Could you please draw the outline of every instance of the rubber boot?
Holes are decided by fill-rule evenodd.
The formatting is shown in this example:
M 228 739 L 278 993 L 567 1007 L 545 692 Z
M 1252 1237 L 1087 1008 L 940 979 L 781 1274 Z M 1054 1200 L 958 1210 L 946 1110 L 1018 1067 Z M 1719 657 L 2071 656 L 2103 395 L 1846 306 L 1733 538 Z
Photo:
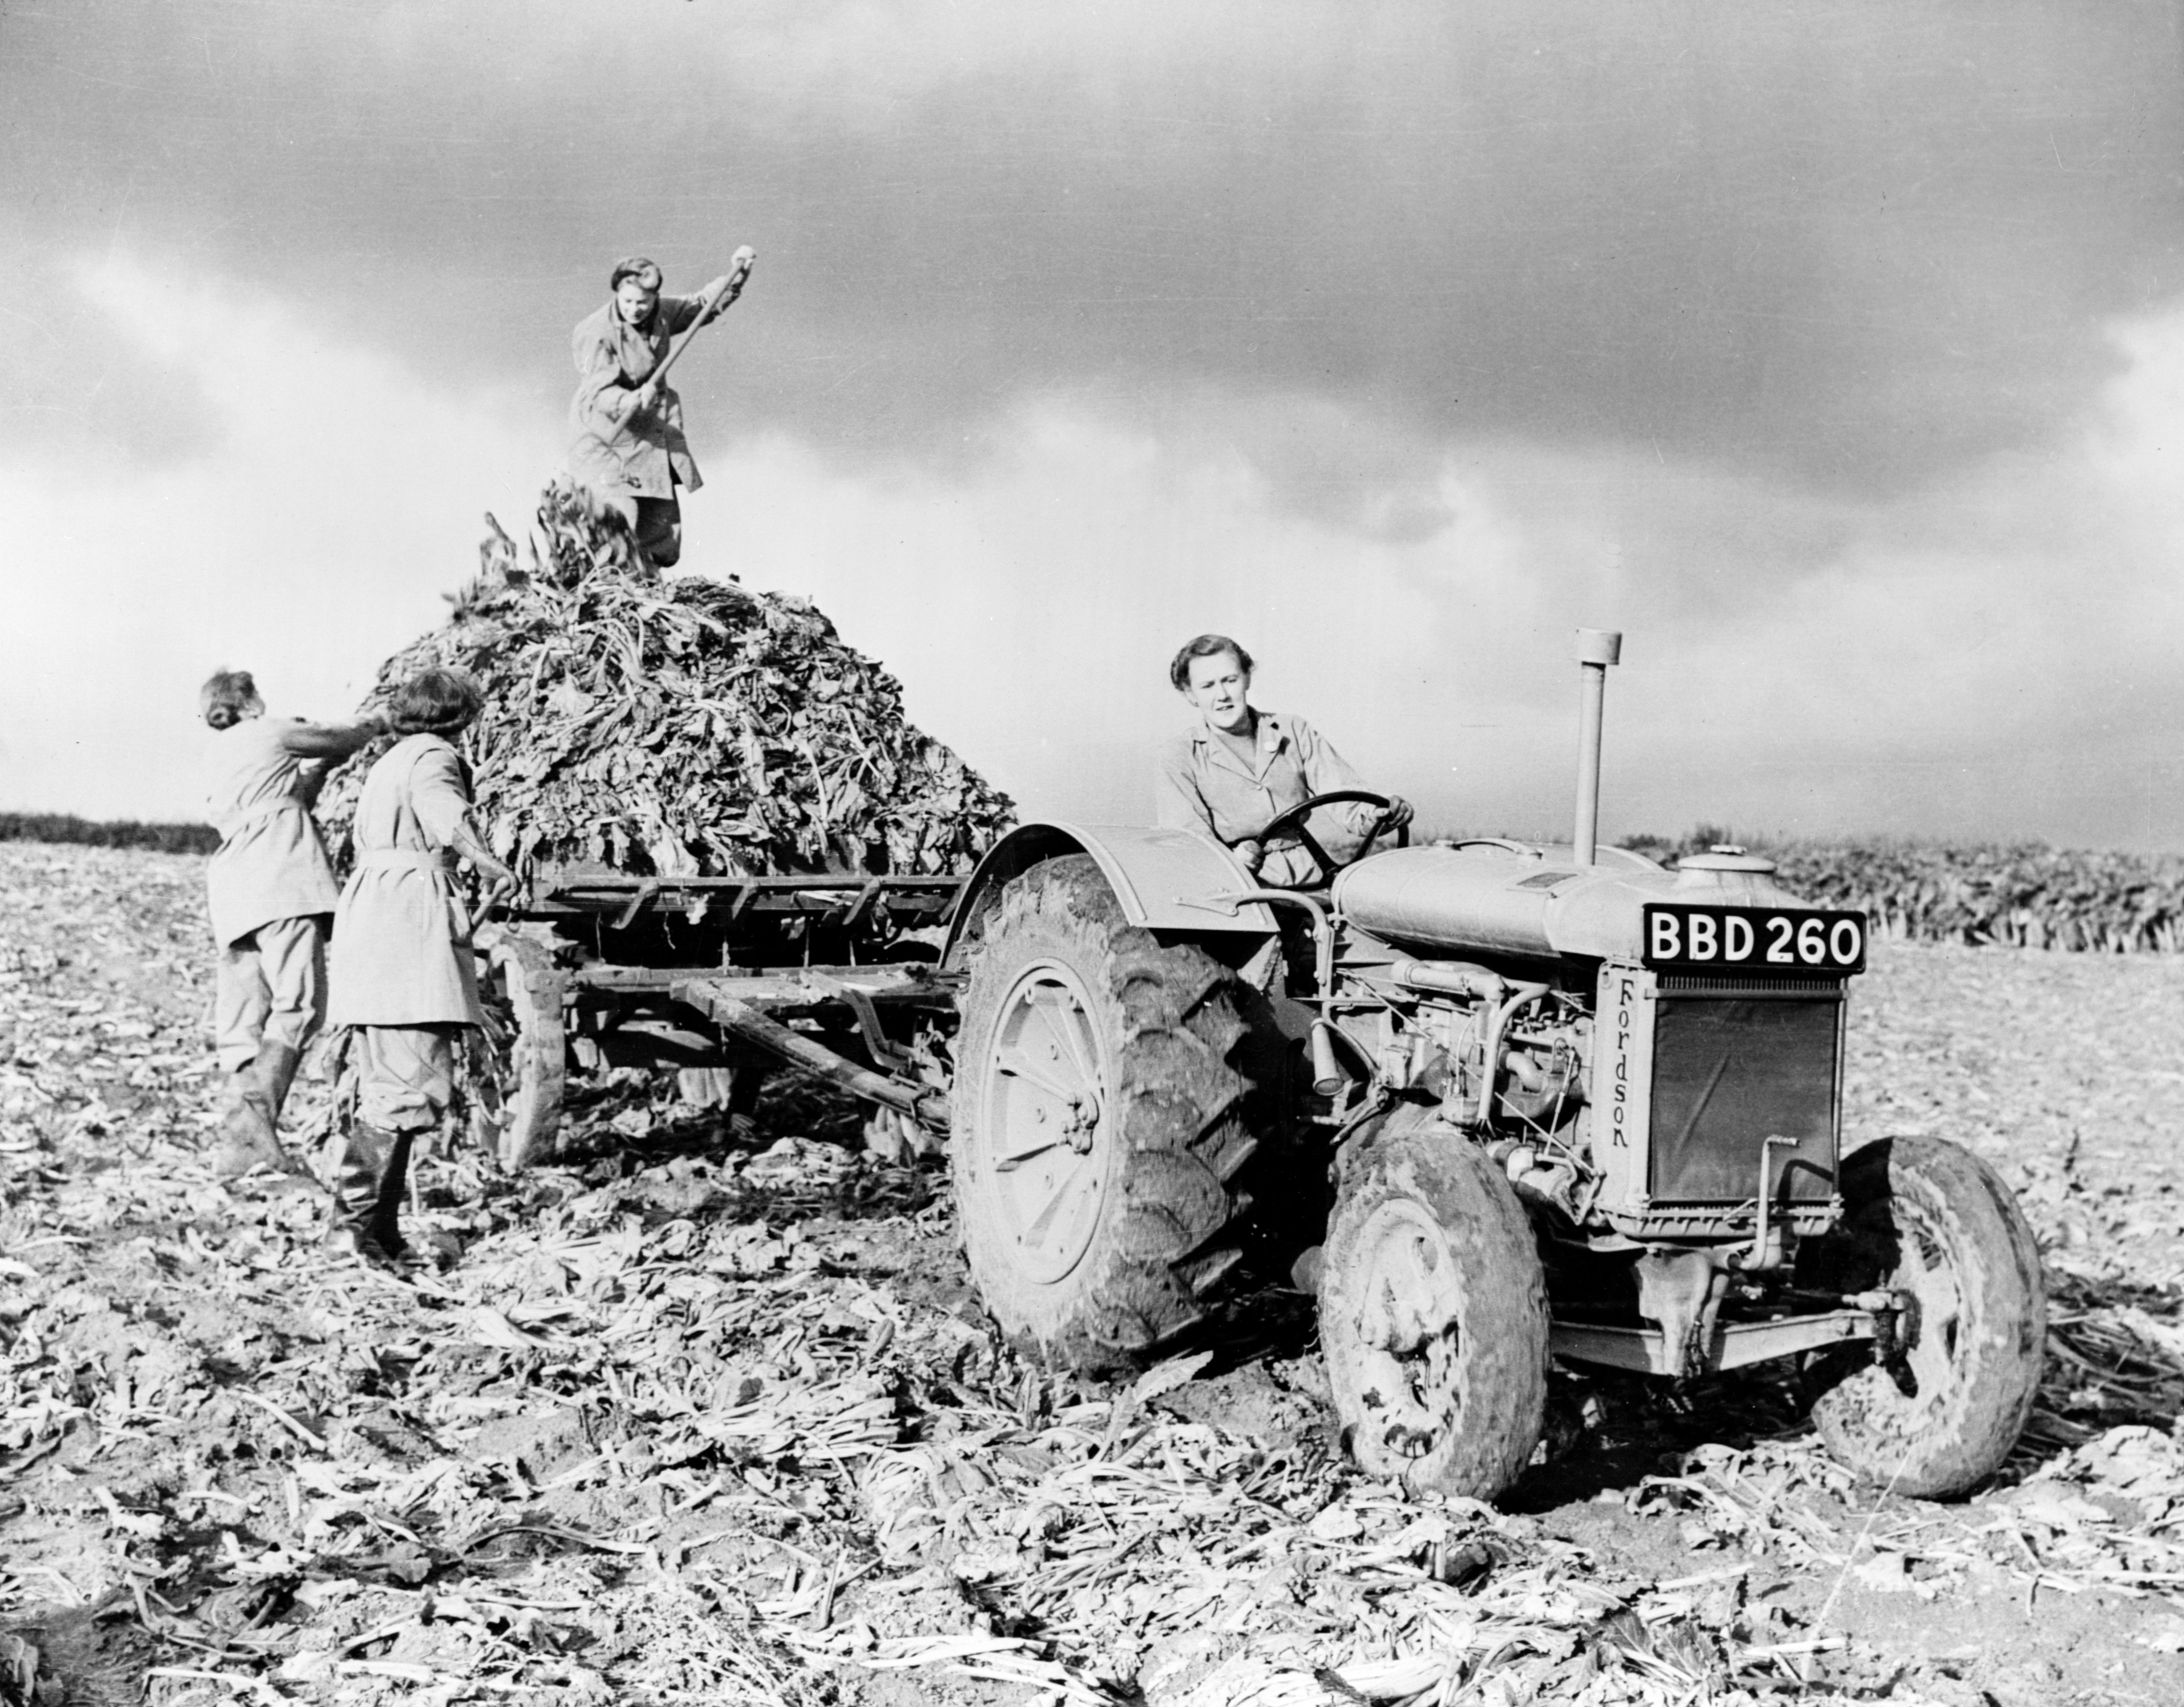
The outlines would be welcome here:
M 408 1167 L 415 1134 L 405 1130 L 393 1135 L 391 1146 L 380 1176 L 370 1227 L 372 1240 L 391 1257 L 398 1258 L 408 1252 L 409 1246 L 399 1232 L 398 1216 L 406 1191 Z
M 256 1063 L 276 1128 L 300 1065 L 301 1050 L 284 1043 L 263 1044 Z
M 262 1069 L 267 1048 L 262 1046 L 259 1056 L 233 1075 L 231 1083 L 232 1100 L 219 1129 L 220 1142 L 211 1165 L 214 1177 L 223 1182 L 236 1180 L 258 1168 L 281 1168 L 284 1158 L 277 1141 L 274 1107 Z
M 273 1120 L 278 1160 L 273 1165 L 292 1178 L 292 1183 L 315 1185 L 317 1181 L 309 1161 L 281 1138 L 279 1120 L 300 1067 L 303 1051 L 291 1045 L 278 1043 L 266 1046 L 260 1055 L 264 1082 Z
M 398 1144 L 402 1146 L 406 1172 L 407 1141 L 360 1120 L 352 1119 L 345 1135 L 343 1151 L 335 1171 L 330 1224 L 321 1247 L 329 1254 L 355 1257 L 380 1265 L 392 1263 L 393 1253 L 382 1245 L 376 1236 L 382 1182 Z
M 292 1174 L 304 1172 L 303 1166 L 283 1148 L 278 1139 L 278 1118 L 299 1067 L 300 1051 L 281 1042 L 264 1042 L 251 1063 L 236 1076 L 237 1096 L 221 1126 L 222 1142 L 213 1163 L 214 1177 L 231 1181 L 259 1168 Z

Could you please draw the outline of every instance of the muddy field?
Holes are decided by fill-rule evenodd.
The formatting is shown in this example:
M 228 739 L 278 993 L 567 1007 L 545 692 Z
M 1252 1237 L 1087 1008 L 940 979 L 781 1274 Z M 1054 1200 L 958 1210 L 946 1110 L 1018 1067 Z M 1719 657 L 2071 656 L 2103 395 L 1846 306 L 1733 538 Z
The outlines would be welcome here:
M 198 860 L 16 845 L 0 847 L 0 1702 L 404 1701 L 1280 1704 L 1895 1700 L 1956 1706 L 2184 1699 L 2184 1213 L 2171 1109 L 2184 1083 L 2184 960 L 1883 945 L 1854 1008 L 1851 1135 L 1927 1131 L 1970 1143 L 2020 1188 L 2047 1252 L 2056 1333 L 2035 1427 L 2001 1482 L 1965 1504 L 1929 1505 L 1855 1484 L 1816 1448 L 1781 1386 L 1747 1378 L 1680 1394 L 1636 1381 L 1569 1383 L 1558 1395 L 1555 1448 L 1502 1509 L 1410 1502 L 1348 1470 L 1329 1447 L 1304 1304 L 1272 1295 L 1239 1308 L 1209 1347 L 1112 1390 L 1043 1377 L 999 1352 L 962 1279 L 940 1174 L 875 1162 L 807 1099 L 735 1133 L 672 1105 L 599 1104 L 565 1164 L 509 1180 L 460 1152 L 421 1168 L 421 1220 L 459 1255 L 437 1279 L 323 1268 L 312 1193 L 222 1191 L 202 1167 L 213 1118 Z M 325 1125 L 326 1090 L 307 1084 L 303 1113 Z

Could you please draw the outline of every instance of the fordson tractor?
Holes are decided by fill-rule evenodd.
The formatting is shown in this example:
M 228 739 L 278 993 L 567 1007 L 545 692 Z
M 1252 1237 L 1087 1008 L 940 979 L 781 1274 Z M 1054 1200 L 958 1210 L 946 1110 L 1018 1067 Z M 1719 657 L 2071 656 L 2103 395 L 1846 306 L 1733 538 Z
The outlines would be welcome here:
M 2027 1418 L 2042 1358 L 2046 1312 L 2034 1240 L 2009 1191 L 1984 1160 L 1940 1139 L 1903 1136 L 1841 1150 L 1847 997 L 1866 959 L 1866 918 L 1808 905 L 1777 884 L 1772 864 L 1728 845 L 1663 866 L 1596 841 L 1601 706 L 1619 635 L 1580 631 L 1584 686 L 1576 831 L 1568 845 L 1490 840 L 1362 850 L 1321 892 L 1267 889 L 1212 840 L 1172 830 L 1025 826 L 991 851 L 956 904 L 947 962 L 963 971 L 949 1121 L 954 1180 L 969 1266 L 989 1311 L 1020 1344 L 1077 1365 L 1125 1364 L 1185 1335 L 1241 1257 L 1248 1229 L 1296 1229 L 1295 1282 L 1317 1294 L 1321 1345 L 1344 1438 L 1361 1464 L 1421 1490 L 1490 1498 L 1516 1479 L 1541 1438 L 1551 1364 L 1688 1377 L 1778 1358 L 1800 1360 L 1825 1442 L 1858 1471 L 1914 1496 L 1960 1493 L 1998 1468 Z M 1352 793 L 1309 800 L 1263 832 L 1296 837 L 1331 871 L 1312 815 Z
M 1264 827 L 1262 838 L 1295 836 L 1335 878 L 1317 892 L 1265 888 L 1217 841 L 1182 830 L 1027 824 L 998 843 L 968 878 L 860 874 L 641 879 L 588 870 L 541 873 L 524 914 L 480 936 L 499 1052 L 476 1103 L 480 1136 L 515 1167 L 551 1144 L 567 1071 L 644 1063 L 727 1073 L 749 1095 L 762 1058 L 789 1059 L 875 1104 L 878 1131 L 947 1144 L 967 1263 L 989 1310 L 1013 1340 L 1053 1363 L 1119 1369 L 1181 1342 L 1250 1253 L 1282 1252 L 1295 1284 L 1314 1293 L 1334 1405 L 1357 1459 L 1417 1488 L 1487 1498 L 1515 1479 L 1540 1440 L 1552 1364 L 1685 1377 L 1780 1358 L 1799 1359 L 1825 1438 L 1855 1468 L 1913 1495 L 1960 1492 L 1997 1468 L 2024 1425 L 2042 1358 L 2046 1314 L 2033 1239 L 2008 1189 L 1983 1160 L 1938 1139 L 1898 1137 L 1841 1152 L 1847 994 L 1865 963 L 1867 920 L 1787 894 L 1768 862 L 1727 845 L 1663 867 L 1596 840 L 1601 711 L 1619 636 L 1580 631 L 1583 687 L 1576 830 L 1568 845 L 1489 839 L 1329 854 L 1314 814 L 1372 795 L 1321 795 Z

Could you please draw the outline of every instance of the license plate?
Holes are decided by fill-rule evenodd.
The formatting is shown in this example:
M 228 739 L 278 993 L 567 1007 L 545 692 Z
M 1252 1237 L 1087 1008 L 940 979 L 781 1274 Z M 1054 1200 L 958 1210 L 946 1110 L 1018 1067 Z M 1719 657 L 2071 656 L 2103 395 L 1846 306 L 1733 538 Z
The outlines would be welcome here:
M 1677 903 L 1646 903 L 1644 907 L 1643 965 L 1652 970 L 1680 973 L 1723 972 L 1787 975 L 1850 975 L 1864 970 L 1867 918 L 1861 912 L 1773 909 Z

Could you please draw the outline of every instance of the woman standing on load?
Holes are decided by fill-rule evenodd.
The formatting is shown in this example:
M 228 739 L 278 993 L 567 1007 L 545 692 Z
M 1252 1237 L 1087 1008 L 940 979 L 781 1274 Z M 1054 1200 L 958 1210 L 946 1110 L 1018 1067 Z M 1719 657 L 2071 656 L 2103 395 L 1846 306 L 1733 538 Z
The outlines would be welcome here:
M 384 1264 L 406 1248 L 397 1224 L 410 1151 L 417 1134 L 434 1128 L 447 1110 L 454 1089 L 454 1042 L 460 1029 L 482 1024 L 471 948 L 472 921 L 454 885 L 451 865 L 460 855 L 492 879 L 485 906 L 515 888 L 514 874 L 487 849 L 471 817 L 471 775 L 451 739 L 476 718 L 483 703 L 478 685 L 462 672 L 435 667 L 423 670 L 394 694 L 387 718 L 400 740 L 371 767 L 352 823 L 356 863 L 337 910 L 329 1022 L 352 1028 L 359 1088 L 336 1178 L 327 1249 Z
M 672 335 L 717 316 L 740 293 L 742 272 L 718 276 L 696 298 L 663 296 L 661 271 L 651 260 L 634 255 L 618 261 L 610 271 L 610 300 L 577 325 L 572 335 L 572 354 L 579 381 L 571 411 L 571 443 L 566 463 L 571 477 L 622 516 L 638 543 L 660 567 L 671 567 L 680 558 L 680 511 L 676 487 L 698 490 L 702 482 L 685 439 L 679 395 L 655 373 L 668 357 Z
M 257 1167 L 294 1170 L 277 1140 L 278 1118 L 304 1051 L 323 1022 L 326 1010 L 326 934 L 339 893 L 310 806 L 325 777 L 324 761 L 347 757 L 386 730 L 379 719 L 347 726 L 269 718 L 250 672 L 214 672 L 200 689 L 201 714 L 215 734 L 206 759 L 207 807 L 223 840 L 207 867 L 208 905 L 218 951 L 214 1003 L 216 1046 L 231 1091 L 213 1171 L 220 1180 L 236 1180 Z

